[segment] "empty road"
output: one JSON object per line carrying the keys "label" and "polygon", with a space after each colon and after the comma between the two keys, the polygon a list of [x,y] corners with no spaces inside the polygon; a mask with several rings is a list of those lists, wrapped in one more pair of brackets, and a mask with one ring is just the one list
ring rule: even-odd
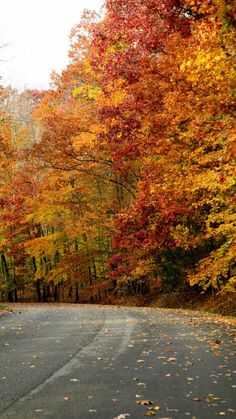
{"label": "empty road", "polygon": [[0,315],[0,419],[31,419],[49,418],[58,419],[100,419],[127,418],[134,419],[149,416],[174,419],[185,418],[209,419],[221,416],[236,418],[236,327],[205,316],[181,313],[177,311],[140,308],[125,308],[101,306],[71,305],[25,305],[15,307],[12,313],[4,313]]}

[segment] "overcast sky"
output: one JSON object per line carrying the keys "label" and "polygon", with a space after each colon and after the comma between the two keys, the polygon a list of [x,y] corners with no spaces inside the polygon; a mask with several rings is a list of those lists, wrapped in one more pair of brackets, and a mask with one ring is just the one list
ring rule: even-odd
{"label": "overcast sky", "polygon": [[99,10],[104,1],[100,0],[0,0],[0,75],[1,77],[0,84],[9,85],[21,89],[25,87],[43,89],[49,87],[50,79],[50,74],[52,70],[59,71],[66,67],[68,60],[67,54],[69,46],[69,36],[71,28],[77,23],[79,23],[83,8]]}

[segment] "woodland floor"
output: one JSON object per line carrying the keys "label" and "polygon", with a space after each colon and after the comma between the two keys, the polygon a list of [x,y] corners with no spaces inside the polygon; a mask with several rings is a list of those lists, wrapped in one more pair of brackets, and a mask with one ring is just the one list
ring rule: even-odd
{"label": "woodland floor", "polygon": [[210,296],[205,294],[201,294],[193,292],[176,291],[171,293],[161,294],[158,296],[146,296],[142,295],[134,296],[125,296],[112,301],[113,304],[128,306],[150,307],[159,308],[180,309],[204,312],[225,316],[236,317],[236,294],[229,294]]}

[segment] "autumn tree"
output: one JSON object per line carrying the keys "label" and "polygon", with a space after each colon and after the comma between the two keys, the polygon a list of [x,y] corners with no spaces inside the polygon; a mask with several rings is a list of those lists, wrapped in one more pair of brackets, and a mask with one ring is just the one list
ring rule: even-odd
{"label": "autumn tree", "polygon": [[[88,51],[89,63],[97,74],[101,90],[96,98],[101,124],[105,128],[100,137],[111,154],[113,171],[130,182],[136,191],[136,198],[122,211],[117,214],[117,232],[114,244],[117,251],[111,261],[111,266],[116,267],[111,276],[117,275],[126,285],[129,278],[143,282],[144,278],[156,277],[157,283],[163,275],[175,288],[182,280],[176,278],[187,278],[187,273],[198,263],[217,249],[219,243],[208,236],[208,218],[214,210],[207,204],[209,188],[213,187],[211,200],[215,202],[218,192],[221,196],[225,187],[230,203],[232,194],[232,163],[225,163],[229,170],[229,185],[223,184],[223,159],[219,156],[218,143],[222,137],[222,117],[227,123],[226,131],[229,143],[221,145],[224,155],[229,156],[232,143],[231,135],[233,124],[231,107],[222,108],[222,104],[231,102],[234,75],[232,63],[233,55],[234,24],[231,5],[226,2],[222,8],[222,3],[154,2],[142,4],[130,1],[112,2],[107,1],[105,18],[97,25],[91,27],[93,36]],[[210,275],[206,287],[220,288],[219,282]],[[209,150],[207,158],[212,159],[211,170],[199,162],[205,159],[205,150]],[[231,250],[229,259],[222,257],[231,273],[234,263]],[[75,34],[79,40],[81,26]],[[220,184],[217,191],[214,180]],[[211,140],[217,143],[210,146]],[[219,169],[219,157],[222,164]],[[230,230],[230,238],[234,232]]]}
{"label": "autumn tree", "polygon": [[29,296],[35,295],[38,301],[84,301],[99,300],[109,294],[134,293],[150,294],[193,286],[200,291],[235,292],[235,188],[233,159],[235,154],[235,27],[234,2],[215,0],[145,0],[107,0],[101,17],[86,10],[80,23],[74,27],[71,34],[70,63],[61,75],[53,74],[53,88],[48,92],[26,91],[20,96],[6,96],[2,103],[11,108],[10,112],[2,109],[4,121],[1,127],[2,160],[1,209],[2,223],[1,230],[2,274],[11,300],[13,290],[27,290]]}

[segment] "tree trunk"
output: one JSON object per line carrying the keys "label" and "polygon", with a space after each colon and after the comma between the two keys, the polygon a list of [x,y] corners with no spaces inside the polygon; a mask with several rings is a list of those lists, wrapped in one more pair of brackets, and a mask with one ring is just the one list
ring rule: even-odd
{"label": "tree trunk", "polygon": [[78,283],[76,283],[75,288],[75,303],[79,303],[79,296]]}
{"label": "tree trunk", "polygon": [[[35,284],[36,290],[37,302],[41,302],[41,288],[40,279],[37,279]],[[33,256],[32,260],[34,271],[34,276],[37,270],[37,266],[35,257]]]}
{"label": "tree trunk", "polygon": [[2,254],[1,257],[1,262],[3,275],[6,283],[7,295],[7,299],[9,302],[13,302],[13,293],[11,287],[10,280],[10,276],[8,267],[6,259],[4,254]]}

